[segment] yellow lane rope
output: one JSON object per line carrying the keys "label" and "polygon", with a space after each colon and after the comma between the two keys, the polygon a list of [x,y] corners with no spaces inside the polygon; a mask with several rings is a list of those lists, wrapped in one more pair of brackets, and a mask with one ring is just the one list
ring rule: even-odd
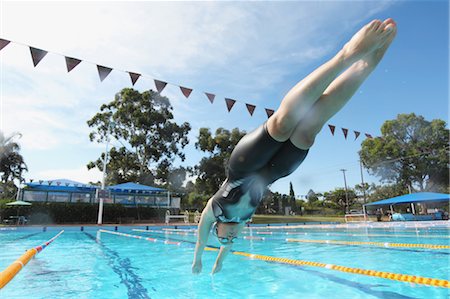
{"label": "yellow lane rope", "polygon": [[[424,285],[439,287],[450,288],[450,281],[441,279],[423,277],[414,275],[402,274],[380,271],[363,269],[323,263],[292,259],[268,256],[237,251],[230,251],[235,255],[247,257],[253,259],[297,266],[304,266],[319,267],[332,270],[361,275],[370,276],[399,281]],[[140,239],[149,239],[140,236],[101,230],[99,231],[110,233],[121,236]],[[210,247],[205,247],[205,250],[210,251],[218,251],[218,248]]]}
{"label": "yellow lane rope", "polygon": [[442,279],[437,279],[405,274],[401,274],[381,271],[363,269],[323,263],[300,260],[267,256],[242,252],[234,251],[233,254],[248,257],[248,258],[261,260],[269,262],[273,262],[298,266],[307,266],[324,268],[337,271],[368,276],[372,276],[392,280],[438,287],[450,288],[450,281]]}
{"label": "yellow lane rope", "polygon": [[[440,239],[445,238],[450,238],[450,235],[434,235],[406,234],[394,234],[390,235],[386,234],[364,234],[342,233],[337,233],[315,232],[280,232],[260,231],[253,232],[257,234],[282,235],[312,235],[319,234],[317,235],[335,236],[339,236],[372,237],[385,237],[389,238],[394,237],[399,237],[422,238],[436,238]],[[252,232],[244,231],[243,234],[249,234]]]}
{"label": "yellow lane rope", "polygon": [[377,242],[367,242],[351,241],[329,240],[318,240],[296,239],[291,239],[289,238],[285,240],[288,242],[315,243],[327,244],[346,245],[356,245],[354,246],[362,245],[366,245],[382,247],[401,247],[414,248],[437,249],[450,249],[450,245],[427,244],[402,243]]}
{"label": "yellow lane rope", "polygon": [[7,285],[15,276],[35,255],[41,251],[51,243],[65,231],[62,230],[55,236],[48,241],[41,245],[28,250],[20,257],[0,273],[0,289]]}

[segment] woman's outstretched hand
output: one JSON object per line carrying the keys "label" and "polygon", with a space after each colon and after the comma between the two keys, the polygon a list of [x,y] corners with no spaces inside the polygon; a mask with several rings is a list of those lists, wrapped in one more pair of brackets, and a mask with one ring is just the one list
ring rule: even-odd
{"label": "woman's outstretched hand", "polygon": [[195,274],[199,274],[202,270],[202,263],[201,261],[197,262],[195,260],[192,266],[192,273]]}

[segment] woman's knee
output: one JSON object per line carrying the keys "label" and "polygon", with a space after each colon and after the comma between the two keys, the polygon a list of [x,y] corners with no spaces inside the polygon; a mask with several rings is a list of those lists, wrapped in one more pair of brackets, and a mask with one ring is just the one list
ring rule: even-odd
{"label": "woman's knee", "polygon": [[295,128],[298,121],[293,119],[292,117],[287,114],[275,113],[267,122],[267,129],[271,137],[278,141],[283,142],[289,139],[293,132]]}
{"label": "woman's knee", "polygon": [[307,149],[311,148],[314,143],[317,133],[313,130],[305,130],[297,128],[296,128],[294,132],[290,138],[290,141],[297,147],[301,149],[307,150]]}

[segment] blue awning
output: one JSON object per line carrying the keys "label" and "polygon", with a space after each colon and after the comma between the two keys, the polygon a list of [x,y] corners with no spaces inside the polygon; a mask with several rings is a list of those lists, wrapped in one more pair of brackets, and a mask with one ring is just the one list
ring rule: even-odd
{"label": "blue awning", "polygon": [[130,182],[126,183],[124,183],[112,186],[106,188],[112,192],[119,193],[121,192],[126,193],[147,193],[151,194],[158,193],[166,192],[166,190],[164,189],[148,186]]}
{"label": "blue awning", "polygon": [[446,202],[446,201],[450,202],[450,194],[437,193],[425,192],[419,193],[414,193],[386,199],[379,201],[374,202],[364,205],[367,206],[390,205],[405,203],[431,202]]}

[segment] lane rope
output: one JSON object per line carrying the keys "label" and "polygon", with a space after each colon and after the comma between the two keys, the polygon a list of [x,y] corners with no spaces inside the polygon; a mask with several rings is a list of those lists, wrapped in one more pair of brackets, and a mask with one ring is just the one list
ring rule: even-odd
{"label": "lane rope", "polygon": [[15,261],[9,265],[6,269],[0,272],[0,290],[5,286],[15,277],[17,273],[21,271],[24,266],[37,254],[47,247],[49,245],[65,231],[63,230],[56,235],[52,238],[46,242],[36,247],[32,248],[28,250],[20,257]]}
{"label": "lane rope", "polygon": [[[390,235],[386,234],[364,234],[342,233],[336,233],[314,232],[281,232],[257,231],[253,233],[260,234],[267,234],[290,235],[318,235],[337,236],[341,236],[364,237],[385,237],[389,238],[394,237],[400,237],[423,238],[440,238],[438,239],[446,238],[450,238],[450,235],[434,235],[404,234],[394,234]],[[251,233],[245,230],[244,234],[249,234]]]}
{"label": "lane rope", "polygon": [[436,249],[450,249],[450,245],[428,244],[401,243],[377,242],[369,242],[351,241],[329,240],[320,240],[298,239],[291,239],[289,238],[285,240],[288,242],[311,243],[329,244],[340,245],[345,245],[356,246],[365,245],[381,247],[396,247],[415,248]]}
{"label": "lane rope", "polygon": [[152,242],[161,242],[165,244],[178,245],[178,246],[181,245],[181,242],[176,242],[167,240],[163,240],[154,238],[138,236],[139,235],[134,235],[123,233],[112,231],[100,229],[99,231],[105,233],[107,233],[120,236],[128,237],[138,239],[140,239]]}
{"label": "lane rope", "polygon": [[[438,279],[405,274],[401,274],[389,272],[355,268],[331,264],[316,262],[292,259],[269,256],[231,250],[231,253],[240,256],[249,257],[247,258],[276,263],[285,264],[296,266],[307,266],[325,268],[325,269],[361,275],[370,276],[386,279],[429,286],[438,287],[450,288],[450,281],[443,279]],[[121,236],[139,239],[149,239],[140,236],[121,233],[103,230],[100,231],[116,235]],[[208,246],[204,249],[210,251],[218,251],[218,248]],[[182,243],[181,241],[177,243]]]}

